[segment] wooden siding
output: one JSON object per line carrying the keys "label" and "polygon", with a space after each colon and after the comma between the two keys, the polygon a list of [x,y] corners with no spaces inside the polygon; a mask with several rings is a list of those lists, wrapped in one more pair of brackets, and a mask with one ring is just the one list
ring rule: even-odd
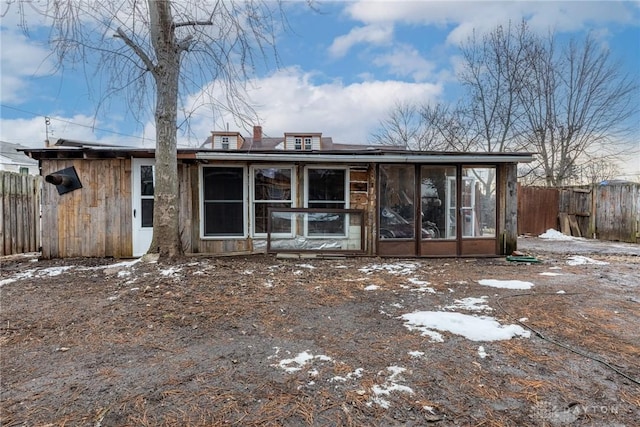
{"label": "wooden siding", "polygon": [[[640,184],[619,184],[570,187],[563,188],[519,187],[518,210],[518,234],[541,234],[550,228],[561,230],[558,220],[559,214],[575,220],[580,236],[588,238],[597,238],[601,240],[620,241],[631,243],[640,243]],[[567,235],[571,230],[565,226]]]}
{"label": "wooden siding", "polygon": [[0,211],[2,216],[0,220],[0,256],[22,253],[39,251],[40,243],[40,207],[42,180],[40,176],[28,175],[5,171],[0,171]]}
{"label": "wooden siding", "polygon": [[517,231],[519,235],[529,234],[536,235],[542,234],[549,229],[558,229],[558,220],[559,192],[557,188],[539,187],[529,187],[518,185],[517,220]]}
{"label": "wooden siding", "polygon": [[57,191],[55,185],[43,184],[42,200],[43,258],[74,257],[128,257],[132,255],[131,190],[131,164],[130,159],[78,160],[49,160],[43,163],[42,172],[43,176],[74,165],[83,188],[61,195]]}

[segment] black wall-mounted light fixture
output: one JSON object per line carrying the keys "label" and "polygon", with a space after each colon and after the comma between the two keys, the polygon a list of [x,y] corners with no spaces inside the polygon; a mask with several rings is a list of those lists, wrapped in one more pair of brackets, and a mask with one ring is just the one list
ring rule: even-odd
{"label": "black wall-mounted light fixture", "polygon": [[57,190],[60,195],[70,192],[74,190],[82,188],[82,185],[77,174],[74,166],[72,166],[61,170],[45,176],[45,181],[50,184],[55,185]]}

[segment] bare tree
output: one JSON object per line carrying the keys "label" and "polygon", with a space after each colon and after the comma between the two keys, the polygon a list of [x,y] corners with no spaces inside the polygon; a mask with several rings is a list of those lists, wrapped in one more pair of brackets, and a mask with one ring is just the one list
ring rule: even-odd
{"label": "bare tree", "polygon": [[[177,165],[178,106],[185,100],[180,96],[191,92],[216,93],[216,97],[207,100],[212,109],[231,111],[242,124],[255,120],[255,114],[244,92],[244,84],[257,66],[269,66],[269,58],[277,59],[274,40],[278,24],[285,22],[281,3],[258,0],[194,0],[181,2],[165,0],[130,1],[53,0],[45,1],[41,9],[35,9],[39,5],[26,0],[16,2],[27,33],[27,16],[33,8],[51,24],[50,42],[61,66],[84,66],[87,70],[87,83],[92,87],[102,74],[109,76],[108,87],[93,88],[99,93],[100,108],[115,95],[125,95],[133,117],[142,120],[146,111],[154,111],[156,130],[156,176],[153,238],[149,252],[158,253],[163,257],[180,256],[183,252],[180,240]],[[185,112],[184,124],[188,122],[191,106],[179,110]]]}
{"label": "bare tree", "polygon": [[582,165],[596,158],[618,156],[626,147],[620,143],[629,132],[628,121],[638,110],[637,98],[638,88],[631,78],[620,73],[620,67],[612,61],[607,50],[598,45],[590,35],[581,43],[573,40],[563,49],[557,50],[555,37],[552,33],[547,39],[539,39],[528,47],[527,72],[523,77],[523,88],[518,93],[522,107],[525,111],[526,125],[529,130],[525,139],[538,153],[540,174],[549,186],[561,186],[576,177],[576,173]]}
{"label": "bare tree", "polygon": [[429,149],[430,145],[430,140],[426,132],[425,125],[420,116],[418,107],[414,103],[397,101],[389,110],[388,115],[385,119],[379,121],[378,129],[370,135],[370,141],[376,144],[394,146],[417,151],[425,151]]}
{"label": "bare tree", "polygon": [[462,110],[467,117],[470,132],[476,134],[468,148],[476,151],[499,152],[518,149],[522,130],[520,126],[522,112],[518,97],[522,83],[522,74],[526,69],[527,49],[533,37],[524,20],[519,26],[513,27],[510,22],[507,26],[499,25],[492,31],[479,38],[475,33],[461,47],[464,66],[458,76],[460,82],[466,90],[466,107]]}

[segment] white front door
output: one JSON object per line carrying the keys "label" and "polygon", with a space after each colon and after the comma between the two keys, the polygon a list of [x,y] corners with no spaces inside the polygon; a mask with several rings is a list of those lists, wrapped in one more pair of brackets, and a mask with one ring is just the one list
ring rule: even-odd
{"label": "white front door", "polygon": [[133,256],[143,256],[147,251],[151,243],[153,232],[154,187],[154,172],[155,159],[139,159],[133,158],[132,163],[132,228]]}

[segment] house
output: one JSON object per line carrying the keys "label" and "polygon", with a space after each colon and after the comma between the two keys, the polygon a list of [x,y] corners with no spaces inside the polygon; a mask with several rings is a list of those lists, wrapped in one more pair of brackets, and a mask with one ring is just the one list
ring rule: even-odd
{"label": "house", "polygon": [[[279,137],[264,137],[261,127],[256,126],[251,137],[244,137],[238,132],[213,132],[200,148],[178,150],[181,238],[185,252],[193,254],[215,254],[275,252],[341,253],[401,257],[492,256],[511,253],[517,246],[517,218],[516,169],[518,163],[532,161],[531,153],[478,153],[414,152],[394,147],[337,144],[319,132],[291,132]],[[54,147],[23,150],[39,162],[42,174],[51,185],[45,185],[42,198],[43,257],[104,256],[123,257],[140,256],[148,250],[153,230],[154,178],[154,149],[101,146],[79,141],[59,140]]]}
{"label": "house", "polygon": [[39,175],[38,162],[18,150],[27,148],[21,145],[9,143],[9,142],[0,141],[0,171],[7,171],[30,175]]}

